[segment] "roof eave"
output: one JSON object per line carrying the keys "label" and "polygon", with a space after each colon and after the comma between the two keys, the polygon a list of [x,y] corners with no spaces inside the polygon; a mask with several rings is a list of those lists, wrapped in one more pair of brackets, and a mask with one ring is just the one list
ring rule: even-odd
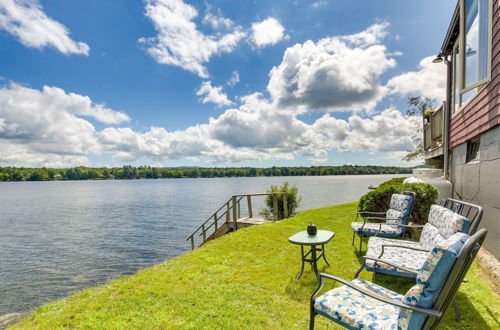
{"label": "roof eave", "polygon": [[446,55],[450,54],[454,43],[458,36],[459,32],[459,1],[457,1],[457,5],[456,6],[449,26],[444,40],[441,49],[440,53],[444,55]]}

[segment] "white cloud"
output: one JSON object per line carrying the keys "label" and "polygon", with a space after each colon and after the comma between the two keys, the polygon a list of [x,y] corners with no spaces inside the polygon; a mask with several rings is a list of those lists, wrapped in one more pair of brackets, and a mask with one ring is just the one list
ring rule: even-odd
{"label": "white cloud", "polygon": [[238,71],[233,71],[231,74],[231,78],[228,80],[227,85],[231,87],[235,86],[236,84],[240,82],[240,79]]}
{"label": "white cloud", "polygon": [[429,56],[421,60],[418,67],[419,71],[407,72],[392,78],[388,81],[387,86],[391,94],[398,94],[402,96],[421,96],[430,98],[439,101],[443,101],[445,97],[446,81],[446,66],[442,63],[432,63],[433,56]]}
{"label": "white cloud", "polygon": [[[258,93],[241,97],[242,105],[237,108],[229,109],[216,118],[210,118],[208,123],[192,126],[185,129],[171,132],[162,127],[151,127],[144,132],[139,132],[129,127],[107,127],[99,131],[87,120],[79,116],[100,117],[99,106],[94,105],[88,97],[67,93],[56,87],[44,87],[41,91],[12,84],[0,90],[0,164],[23,166],[64,166],[89,165],[88,155],[108,154],[123,162],[147,159],[156,164],[175,159],[195,159],[220,163],[254,161],[269,159],[284,159],[291,160],[301,155],[315,162],[327,161],[329,151],[334,150],[343,152],[358,151],[374,152],[378,151],[401,152],[413,147],[412,133],[414,129],[412,122],[395,109],[388,109],[372,117],[353,115],[347,120],[339,119],[327,113],[310,125],[297,118],[297,114],[277,108],[275,103],[265,99]],[[111,114],[118,112],[108,109]]]}
{"label": "white cloud", "polygon": [[338,37],[338,39],[357,46],[364,46],[364,47],[380,43],[383,39],[387,36],[388,32],[389,23],[385,22],[381,22],[373,25],[361,32],[350,35]]}
{"label": "white cloud", "polygon": [[45,164],[49,165],[60,164],[88,164],[87,155],[101,152],[95,129],[92,124],[80,116],[91,117],[105,124],[119,123],[129,120],[126,114],[108,109],[101,105],[94,104],[89,97],[65,92],[59,88],[44,86],[42,90],[38,90],[25,87],[13,83],[0,89],[0,150],[0,163],[8,164],[41,166]]}
{"label": "white cloud", "polygon": [[231,19],[223,17],[222,15],[215,15],[209,12],[207,12],[204,17],[202,23],[205,24],[210,25],[213,29],[218,30],[224,28],[229,29],[233,26],[234,22]]}
{"label": "white cloud", "polygon": [[387,48],[380,43],[387,33],[388,23],[382,23],[371,26],[366,30],[356,34],[345,36],[325,38],[315,42],[309,40],[302,44],[297,44],[286,50],[281,64],[273,68],[270,74],[268,89],[274,101],[281,107],[286,107],[300,111],[311,110],[344,111],[373,110],[378,101],[384,97],[386,90],[380,83],[380,76],[389,69],[396,65],[395,60],[388,57]]}
{"label": "white cloud", "polygon": [[350,130],[348,137],[341,146],[341,150],[348,151],[400,151],[407,150],[413,146],[413,140],[410,138],[414,128],[412,121],[407,118],[398,110],[393,108],[389,108],[370,118],[364,118],[354,115],[348,119]]}
{"label": "white cloud", "polygon": [[4,141],[0,137],[0,165],[6,166],[29,167],[39,167],[58,168],[82,166],[90,166],[92,165],[89,159],[85,156],[70,155],[49,153],[42,151],[37,151],[28,146],[20,144],[8,143]]}
{"label": "white cloud", "polygon": [[213,55],[232,52],[238,44],[246,35],[239,26],[235,27],[228,34],[206,35],[198,30],[194,20],[198,15],[197,10],[192,6],[187,4],[180,0],[146,0],[146,10],[145,14],[153,23],[158,33],[154,38],[140,38],[139,42],[146,46],[147,52],[159,63],[177,66],[189,71],[194,72],[202,78],[208,78],[208,72],[204,64],[208,62]]}
{"label": "white cloud", "polygon": [[[407,118],[396,109],[390,108],[376,114],[365,112],[354,113],[346,119],[339,119],[328,113],[311,123],[307,123],[298,118],[301,111],[290,111],[290,108],[304,111],[323,108],[328,110],[365,109],[372,107],[386,92],[379,82],[379,76],[396,62],[388,57],[381,40],[386,34],[386,24],[382,23],[357,34],[323,39],[315,43],[311,41],[287,49],[281,64],[270,72],[269,90],[271,97],[266,99],[260,92],[238,98],[241,106],[229,109],[205,123],[170,132],[162,127],[151,127],[141,132],[129,127],[107,127],[98,131],[88,119],[92,118],[108,125],[126,122],[130,119],[127,115],[94,103],[89,97],[71,93],[55,87],[44,87],[41,91],[12,84],[0,89],[0,164],[13,164],[27,166],[50,166],[54,164],[71,166],[89,163],[88,155],[106,154],[124,162],[148,160],[157,165],[175,159],[190,159],[223,163],[279,159],[292,160],[300,155],[318,163],[327,161],[329,152],[384,152],[395,155],[414,147],[415,128],[414,121]],[[197,94],[202,101],[228,106],[232,104],[220,86],[212,86],[211,81],[203,81]],[[181,7],[187,10],[192,7]]]}
{"label": "white cloud", "polygon": [[218,105],[219,106],[228,106],[234,104],[228,98],[226,94],[222,92],[222,87],[218,86],[212,86],[210,81],[204,81],[201,85],[199,90],[198,90],[195,95],[202,96],[201,101],[202,103],[206,103],[210,102]]}
{"label": "white cloud", "polygon": [[324,6],[327,5],[327,1],[318,1],[313,3],[312,2],[311,6],[316,9]]}
{"label": "white cloud", "polygon": [[320,164],[324,163],[328,161],[328,158],[327,157],[323,158],[316,158],[312,157],[314,158],[309,158],[310,161],[315,164]]}
{"label": "white cloud", "polygon": [[289,151],[289,147],[302,140],[307,139],[307,128],[306,124],[285,112],[281,112],[273,108],[272,104],[262,99],[260,94],[255,94],[242,99],[244,103],[239,109],[230,109],[216,119],[211,118],[209,122],[209,129],[212,137],[234,148],[256,148],[260,150],[266,149],[281,150],[283,153]]}
{"label": "white cloud", "polygon": [[63,54],[79,54],[88,55],[89,51],[89,47],[86,43],[73,41],[70,37],[68,29],[63,25],[47,16],[44,11],[38,0],[2,0],[0,3],[0,28],[17,37],[22,44],[28,47],[39,48],[50,46],[55,48]]}
{"label": "white cloud", "polygon": [[252,31],[252,40],[257,47],[263,47],[276,44],[286,37],[285,32],[284,34],[285,29],[281,23],[276,19],[271,17],[259,22],[253,23],[251,27]]}
{"label": "white cloud", "polygon": [[[37,91],[33,94],[37,95],[38,101],[45,103],[48,107],[57,106],[74,115],[85,116],[94,118],[96,120],[105,124],[118,124],[130,121],[130,119],[127,114],[110,109],[101,104],[94,104],[89,97],[73,93],[67,93],[61,88],[44,86],[41,93]],[[13,89],[23,89],[21,86],[13,84]],[[35,90],[29,90],[27,87],[23,90],[32,92]]]}

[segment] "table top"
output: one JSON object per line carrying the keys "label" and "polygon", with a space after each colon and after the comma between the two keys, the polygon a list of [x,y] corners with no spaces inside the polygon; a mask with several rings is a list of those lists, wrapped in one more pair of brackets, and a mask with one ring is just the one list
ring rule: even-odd
{"label": "table top", "polygon": [[313,236],[309,236],[306,231],[302,231],[297,233],[293,235],[288,238],[289,242],[293,244],[304,245],[320,245],[328,243],[334,236],[335,234],[334,232],[325,230],[318,230],[317,235]]}

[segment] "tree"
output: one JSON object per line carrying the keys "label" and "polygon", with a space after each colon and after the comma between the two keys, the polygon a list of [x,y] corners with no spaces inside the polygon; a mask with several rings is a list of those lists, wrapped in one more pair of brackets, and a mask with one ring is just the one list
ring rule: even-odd
{"label": "tree", "polygon": [[[286,193],[287,197],[287,201],[288,217],[293,216],[300,204],[302,197],[298,196],[298,189],[295,185],[290,187],[288,182],[284,182],[281,187],[272,184],[270,188],[267,192],[269,193],[282,192]],[[273,215],[274,207],[274,199],[273,195],[268,195],[265,199],[266,208],[260,211],[259,214],[264,216],[265,218],[269,218]],[[284,214],[283,195],[277,195],[278,213],[278,218],[283,220]]]}
{"label": "tree", "polygon": [[[435,107],[435,104],[433,100],[427,97],[415,96],[417,97],[408,97],[408,104],[411,108],[407,110],[407,115],[410,119],[413,117],[424,117],[425,112]],[[415,119],[415,129],[414,133],[411,137],[415,146],[413,150],[407,150],[407,154],[403,158],[403,160],[409,161],[420,158],[424,155],[423,130],[423,123]]]}

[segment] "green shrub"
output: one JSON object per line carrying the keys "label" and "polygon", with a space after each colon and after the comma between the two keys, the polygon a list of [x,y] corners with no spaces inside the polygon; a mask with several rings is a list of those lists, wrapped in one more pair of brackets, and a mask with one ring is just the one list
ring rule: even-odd
{"label": "green shrub", "polygon": [[[269,193],[276,192],[286,192],[287,198],[287,203],[288,217],[293,216],[300,204],[302,197],[298,195],[298,189],[295,185],[290,187],[288,182],[284,182],[281,187],[275,185],[271,185],[270,189],[266,191]],[[268,195],[265,200],[265,204],[266,208],[260,211],[259,214],[265,216],[267,219],[273,216],[273,207],[274,203],[272,195]],[[278,218],[283,220],[284,216],[283,195],[277,195],[278,211]]]}
{"label": "green shrub", "polygon": [[396,177],[398,178],[393,178],[380,184],[379,187],[383,186],[399,184],[403,184],[403,181],[407,178],[405,177]]}
{"label": "green shrub", "polygon": [[438,192],[437,188],[431,184],[419,183],[403,184],[402,182],[405,178],[395,178],[381,184],[378,188],[362,196],[359,201],[358,210],[362,210],[376,212],[381,212],[386,211],[389,207],[391,196],[395,193],[401,193],[404,191],[412,191],[416,193],[416,198],[413,205],[412,215],[413,219],[412,221],[418,224],[426,224],[431,205],[435,204],[437,202]]}

